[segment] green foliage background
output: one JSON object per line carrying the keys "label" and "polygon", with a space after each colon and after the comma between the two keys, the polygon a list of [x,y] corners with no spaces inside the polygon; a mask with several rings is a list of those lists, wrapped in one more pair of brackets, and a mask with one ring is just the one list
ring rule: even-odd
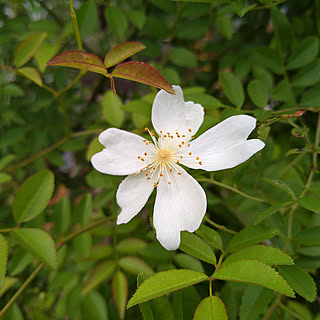
{"label": "green foliage background", "polygon": [[[318,155],[320,151],[320,60],[319,56],[320,0],[257,1],[231,0],[176,1],[162,0],[76,1],[14,0],[0,2],[0,294],[0,318],[8,320],[33,319],[152,319],[223,319],[240,320],[269,319],[320,319],[318,290],[320,274],[320,187]],[[165,251],[156,240],[152,224],[153,196],[139,215],[126,225],[116,226],[115,222],[119,209],[115,201],[115,193],[122,177],[104,175],[94,170],[90,163],[90,157],[101,149],[96,136],[108,127],[117,127],[143,135],[145,126],[151,127],[150,116],[153,99],[158,89],[126,80],[116,79],[117,96],[112,93],[109,80],[102,75],[63,67],[45,66],[51,58],[64,51],[81,48],[102,58],[112,47],[127,41],[141,41],[147,48],[130,58],[151,64],[172,84],[179,84],[183,89],[186,101],[200,102],[205,109],[205,120],[198,134],[231,115],[250,114],[258,119],[257,128],[253,134],[265,142],[266,146],[259,154],[234,169],[211,173],[196,171],[190,172],[205,188],[208,204],[206,217],[196,234],[183,233],[180,249],[174,252]],[[77,19],[80,33],[77,40],[74,23]]]}

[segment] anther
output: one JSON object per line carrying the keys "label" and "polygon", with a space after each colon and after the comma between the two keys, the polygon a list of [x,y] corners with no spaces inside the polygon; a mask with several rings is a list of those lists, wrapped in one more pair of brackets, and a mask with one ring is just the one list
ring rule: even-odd
{"label": "anther", "polygon": [[154,183],[153,187],[155,188],[159,185],[157,183]]}
{"label": "anther", "polygon": [[143,171],[143,169],[140,169],[140,173],[144,172]]}
{"label": "anther", "polygon": [[149,129],[147,127],[143,130],[148,131]]}
{"label": "anther", "polygon": [[187,136],[183,135],[181,136],[184,138]]}
{"label": "anther", "polygon": [[186,145],[189,147],[190,147],[190,144]]}
{"label": "anther", "polygon": [[181,148],[181,145],[178,146]]}
{"label": "anther", "polygon": [[178,160],[175,162],[178,164],[181,162]]}
{"label": "anther", "polygon": [[180,158],[181,159],[184,157],[181,155]]}
{"label": "anther", "polygon": [[141,161],[144,162],[146,160],[142,158],[141,157]]}
{"label": "anther", "polygon": [[192,135],[191,138],[194,139],[194,135]]}
{"label": "anther", "polygon": [[196,157],[196,160],[199,160],[199,157]]}
{"label": "anther", "polygon": [[178,175],[181,175],[180,171],[179,173],[178,171]]}
{"label": "anther", "polygon": [[150,180],[152,178],[148,177],[147,176],[147,180]]}
{"label": "anther", "polygon": [[199,164],[202,165],[202,163],[203,162],[199,161]]}
{"label": "anther", "polygon": [[147,153],[145,151],[144,155],[147,156]]}
{"label": "anther", "polygon": [[136,158],[140,159],[142,157],[139,156]]}
{"label": "anther", "polygon": [[162,136],[165,138],[168,136],[166,135]]}
{"label": "anther", "polygon": [[164,174],[160,173],[160,176],[163,177],[163,175]]}
{"label": "anther", "polygon": [[145,140],[144,138],[143,142],[147,142],[146,138]]}
{"label": "anther", "polygon": [[172,172],[172,169],[170,167],[169,171]]}
{"label": "anther", "polygon": [[184,141],[180,142],[184,145],[185,142]]}
{"label": "anther", "polygon": [[191,154],[193,153],[189,152],[189,156],[193,155]]}
{"label": "anther", "polygon": [[189,128],[188,131],[191,132],[192,132],[191,128]]}
{"label": "anther", "polygon": [[134,171],[133,175],[136,176],[136,173]]}
{"label": "anther", "polygon": [[172,182],[168,181],[168,185],[171,185],[171,183]]}

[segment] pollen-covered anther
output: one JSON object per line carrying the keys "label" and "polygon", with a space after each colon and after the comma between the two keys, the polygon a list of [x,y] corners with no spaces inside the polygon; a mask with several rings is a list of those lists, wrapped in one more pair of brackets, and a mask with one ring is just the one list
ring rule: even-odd
{"label": "pollen-covered anther", "polygon": [[164,174],[160,173],[160,177],[163,177],[163,175]]}
{"label": "pollen-covered anther", "polygon": [[154,183],[153,186],[155,189],[158,185],[158,183]]}
{"label": "pollen-covered anther", "polygon": [[170,167],[169,172],[172,172],[172,169]]}
{"label": "pollen-covered anther", "polygon": [[203,162],[199,161],[199,165],[202,165],[202,163]]}
{"label": "pollen-covered anther", "polygon": [[181,175],[181,172],[178,172],[178,175]]}
{"label": "pollen-covered anther", "polygon": [[172,182],[168,181],[168,185],[171,185],[171,183]]}
{"label": "pollen-covered anther", "polygon": [[190,144],[188,144],[187,147],[190,147]]}
{"label": "pollen-covered anther", "polygon": [[196,160],[199,160],[201,158],[197,157],[196,156]]}
{"label": "pollen-covered anther", "polygon": [[136,173],[134,171],[133,175],[136,176]]}
{"label": "pollen-covered anther", "polygon": [[147,153],[145,151],[144,155],[147,156]]}
{"label": "pollen-covered anther", "polygon": [[181,154],[180,159],[183,159],[183,156]]}
{"label": "pollen-covered anther", "polygon": [[149,131],[149,129],[147,127],[143,130],[148,131]]}
{"label": "pollen-covered anther", "polygon": [[191,128],[189,128],[188,131],[191,132],[192,132]]}
{"label": "pollen-covered anther", "polygon": [[193,153],[189,152],[189,156],[193,155],[191,154]]}
{"label": "pollen-covered anther", "polygon": [[183,146],[185,143],[184,141],[181,142]]}

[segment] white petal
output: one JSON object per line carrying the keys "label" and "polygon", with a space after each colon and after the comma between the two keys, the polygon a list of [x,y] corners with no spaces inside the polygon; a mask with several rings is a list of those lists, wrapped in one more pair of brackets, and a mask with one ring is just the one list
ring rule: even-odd
{"label": "white petal", "polygon": [[180,231],[185,230],[192,232],[198,229],[205,214],[206,210],[206,196],[204,191],[196,180],[181,168],[179,171],[182,175],[178,175],[175,171],[170,177],[170,185],[166,182],[169,181],[165,177],[158,185],[153,218],[153,223],[156,230],[156,236],[161,245],[168,250],[174,250],[178,248],[180,244]]}
{"label": "white petal", "polygon": [[238,115],[227,119],[205,132],[198,138],[191,142],[189,150],[193,155],[193,160],[189,160],[181,161],[181,163],[191,168],[202,169],[209,171],[214,171],[226,169],[234,167],[244,162],[257,152],[261,150],[265,145],[261,140],[257,139],[246,140],[250,133],[255,127],[256,119],[252,117],[244,115]]}
{"label": "white petal", "polygon": [[[176,132],[189,138],[196,133],[203,121],[204,113],[203,108],[200,104],[196,104],[191,101],[185,103],[183,96],[183,92],[179,86],[172,86],[176,94],[174,95],[168,93],[163,90],[159,91],[154,100],[152,110],[152,121],[154,129],[155,129],[159,135],[161,130],[164,133],[170,132],[172,135]],[[188,130],[191,129],[191,132]]]}
{"label": "white petal", "polygon": [[[92,157],[91,162],[95,169],[103,173],[115,175],[125,175],[134,173],[145,167],[152,160],[149,160],[149,156],[144,156],[144,153],[151,154],[150,145],[147,146],[143,138],[135,134],[114,128],[110,128],[101,133],[99,137],[99,142],[105,146],[106,148]],[[145,161],[141,161],[142,157]],[[139,155],[141,158],[137,159]]]}
{"label": "white petal", "polygon": [[154,188],[153,189],[154,180],[152,179],[148,180],[144,173],[141,173],[135,176],[131,175],[124,179],[119,186],[116,197],[118,204],[122,210],[119,215],[117,220],[117,224],[127,223],[135,216],[139,213],[146,203]]}

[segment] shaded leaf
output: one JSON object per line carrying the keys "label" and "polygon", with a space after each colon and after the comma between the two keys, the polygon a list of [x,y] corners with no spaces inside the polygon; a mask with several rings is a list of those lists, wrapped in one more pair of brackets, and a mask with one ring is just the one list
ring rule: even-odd
{"label": "shaded leaf", "polygon": [[256,61],[272,71],[277,74],[281,74],[283,71],[283,63],[281,57],[278,52],[274,49],[267,47],[261,47],[256,50],[254,56]]}
{"label": "shaded leaf", "polygon": [[311,194],[308,195],[302,198],[297,201],[299,205],[307,209],[316,213],[320,213],[320,202],[319,195]]}
{"label": "shaded leaf", "polygon": [[118,38],[122,38],[125,34],[127,30],[128,26],[128,21],[123,11],[123,9],[117,6],[112,6],[108,5],[105,9],[105,17],[110,28],[113,34],[117,36]]}
{"label": "shaded leaf", "polygon": [[137,257],[131,256],[126,256],[128,257],[124,257],[119,260],[119,266],[124,270],[130,273],[135,274],[144,273],[149,274],[153,274],[154,272],[150,266],[143,260]]}
{"label": "shaded leaf", "polygon": [[244,101],[244,93],[242,85],[240,79],[236,76],[228,72],[219,72],[219,80],[222,87],[227,97],[230,101],[233,104],[239,108],[243,105]]}
{"label": "shaded leaf", "polygon": [[128,295],[128,281],[124,273],[120,271],[117,271],[112,280],[112,292],[113,298],[115,302],[120,319],[124,319],[126,310],[126,307]]}
{"label": "shaded leaf", "polygon": [[260,107],[265,107],[268,101],[268,91],[267,86],[266,86],[264,81],[260,80],[252,80],[249,84],[247,89],[250,97],[254,104]]}
{"label": "shaded leaf", "polygon": [[289,284],[296,292],[307,300],[311,302],[315,300],[316,296],[316,288],[315,283],[311,276],[303,270],[298,267],[294,265],[295,266],[278,266],[278,270],[281,276],[286,279]]}
{"label": "shaded leaf", "polygon": [[189,50],[184,48],[175,48],[171,50],[170,49],[169,55],[171,62],[176,65],[182,67],[190,68],[192,67],[196,67],[198,63],[196,58],[193,53]]}
{"label": "shaded leaf", "polygon": [[282,209],[283,208],[292,203],[290,202],[283,202],[285,203],[280,202],[282,203],[277,203],[266,209],[265,209],[259,213],[257,215],[255,219],[254,224],[258,224],[260,223],[267,218],[271,216]]}
{"label": "shaded leaf", "polygon": [[46,32],[42,32],[33,35],[28,38],[21,43],[18,47],[15,52],[14,59],[15,64],[17,67],[21,67],[31,59],[35,53],[40,47],[42,43],[45,39],[47,37],[47,33]]}
{"label": "shaded leaf", "polygon": [[252,226],[244,228],[231,239],[227,246],[226,251],[230,252],[238,250],[238,249],[250,246],[250,245],[258,243],[267,239],[269,239],[279,234],[279,231],[273,228],[261,225],[256,225],[258,226]]}
{"label": "shaded leaf", "polygon": [[122,109],[122,102],[119,96],[111,91],[106,91],[103,98],[102,103],[103,114],[106,121],[113,126],[117,127],[121,127],[122,124],[124,120],[124,116],[125,116],[124,112]]}
{"label": "shaded leaf", "polygon": [[138,238],[126,238],[118,243],[117,247],[116,251],[117,249],[118,254],[134,254],[140,251],[147,246],[147,243],[144,241]]}
{"label": "shaded leaf", "polygon": [[8,244],[5,238],[0,233],[0,289],[3,287],[5,278],[7,264],[8,254]]}
{"label": "shaded leaf", "polygon": [[160,272],[151,277],[143,282],[138,288],[133,296],[129,301],[127,308],[129,308],[137,304],[148,301],[155,298],[180,289],[183,288],[194,285],[195,284],[207,280],[208,278],[204,273],[188,270],[170,270],[168,271]]}
{"label": "shaded leaf", "polygon": [[193,320],[213,320],[217,319],[222,320],[228,320],[228,317],[227,312],[225,306],[223,302],[220,298],[216,296],[211,296],[213,297],[208,297],[202,300],[198,306],[195,313]]}
{"label": "shaded leaf", "polygon": [[29,221],[33,219],[40,214],[44,210],[48,203],[52,195],[54,188],[54,176],[52,172],[46,169],[35,174],[26,180],[22,186],[19,190],[14,201],[13,206],[13,213],[14,217],[17,222],[22,222]]}
{"label": "shaded leaf", "polygon": [[125,42],[115,47],[108,52],[105,57],[104,62],[104,63],[106,67],[107,68],[111,67],[117,64],[131,56],[145,49],[146,48],[142,43],[138,42]]}
{"label": "shaded leaf", "polygon": [[70,50],[72,51],[67,51],[60,54],[56,56],[46,63],[49,67],[50,65],[57,66],[61,66],[70,67],[83,70],[94,72],[102,74],[106,76],[107,74],[107,70],[103,62],[99,57],[94,54],[85,52],[78,50]]}
{"label": "shaded leaf", "polygon": [[90,193],[86,193],[81,199],[81,200],[77,208],[76,209],[76,216],[77,216],[79,220],[81,225],[84,226],[88,224],[90,220],[92,213],[93,210],[92,205],[92,197]]}
{"label": "shaded leaf", "polygon": [[216,264],[216,259],[215,255],[213,251],[208,244],[194,234],[187,232],[182,232],[181,235],[181,243],[179,249],[201,260],[211,264]]}
{"label": "shaded leaf", "polygon": [[6,277],[4,283],[3,287],[1,288],[0,289],[0,297],[9,289],[18,282],[18,278],[10,277]]}
{"label": "shaded leaf", "polygon": [[230,263],[234,261],[246,259],[247,260],[257,260],[270,265],[290,265],[294,264],[292,258],[288,255],[280,250],[280,249],[269,246],[259,245],[250,247],[244,248],[237,251],[225,259],[224,264]]}
{"label": "shaded leaf", "polygon": [[107,304],[104,297],[97,291],[92,291],[83,299],[83,303],[81,304],[82,308],[82,314],[83,319],[105,320],[108,320],[108,313]]}
{"label": "shaded leaf", "polygon": [[175,264],[181,268],[185,269],[192,270],[200,272],[204,272],[204,268],[201,262],[202,261],[200,261],[192,256],[183,253],[179,253],[174,256],[174,260]]}
{"label": "shaded leaf", "polygon": [[294,240],[295,240],[301,244],[308,245],[320,245],[320,226],[316,226],[314,227],[308,228],[302,231],[295,235]]}
{"label": "shaded leaf", "polygon": [[42,87],[43,83],[40,75],[38,71],[34,68],[29,67],[26,67],[18,69],[19,73],[21,74],[30,80],[34,82],[38,85]]}
{"label": "shaded leaf", "polygon": [[116,266],[115,262],[111,261],[103,261],[94,267],[91,271],[86,282],[85,283],[82,290],[82,294],[85,295],[95,288],[97,286],[102,282],[110,278],[111,278],[112,275],[116,267]]}
{"label": "shaded leaf", "polygon": [[302,87],[306,86],[310,86],[320,81],[320,59],[316,58],[313,62],[304,67],[300,69],[294,77],[293,81],[293,85],[296,86]]}
{"label": "shaded leaf", "polygon": [[19,244],[26,250],[39,259],[44,263],[54,269],[56,269],[57,263],[56,251],[54,242],[50,235],[44,231],[39,229],[29,228],[24,228],[22,229],[15,229],[12,233],[16,239]]}
{"label": "shaded leaf", "polygon": [[213,275],[214,279],[226,280],[233,281],[246,282],[260,285],[286,295],[290,297],[295,297],[294,293],[287,283],[275,270],[269,266],[259,261],[251,260],[239,260],[226,265],[222,264],[221,268],[216,271]]}
{"label": "shaded leaf", "polygon": [[124,63],[117,66],[112,72],[112,76],[138,82],[144,84],[153,86],[166,91],[169,93],[174,94],[174,91],[171,86],[163,77],[157,70],[148,64],[143,62],[133,61],[129,61],[131,62]]}
{"label": "shaded leaf", "polygon": [[6,173],[2,172],[0,172],[0,184],[6,183],[12,180],[12,176]]}

